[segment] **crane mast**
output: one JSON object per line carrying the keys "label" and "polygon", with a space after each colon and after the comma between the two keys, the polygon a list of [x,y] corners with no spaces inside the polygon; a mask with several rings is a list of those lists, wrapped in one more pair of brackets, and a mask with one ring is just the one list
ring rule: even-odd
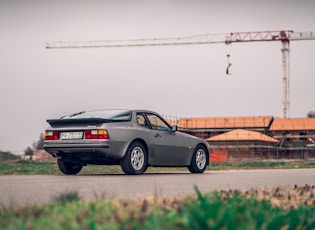
{"label": "crane mast", "polygon": [[286,42],[282,42],[283,46],[282,50],[281,48],[282,56],[282,71],[283,75],[282,84],[283,89],[282,90],[282,114],[283,118],[289,118],[290,116],[290,54],[289,41],[284,41]]}
{"label": "crane mast", "polygon": [[121,47],[153,46],[186,45],[197,45],[223,43],[228,44],[242,42],[259,42],[278,41],[282,42],[282,71],[283,75],[282,84],[282,114],[283,118],[290,118],[290,49],[289,45],[290,41],[315,40],[315,32],[294,32],[291,30],[281,30],[279,31],[269,31],[247,32],[240,32],[225,34],[206,34],[193,36],[166,38],[138,39],[120,40],[90,41],[62,41],[46,44],[46,49],[77,48],[98,48]]}

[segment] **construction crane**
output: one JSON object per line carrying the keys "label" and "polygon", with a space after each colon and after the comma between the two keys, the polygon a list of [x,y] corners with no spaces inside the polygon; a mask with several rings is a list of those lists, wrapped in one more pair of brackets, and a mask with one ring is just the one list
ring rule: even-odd
{"label": "construction crane", "polygon": [[[46,48],[88,48],[125,47],[148,46],[157,46],[180,45],[190,45],[224,43],[228,45],[240,42],[259,42],[280,41],[282,44],[282,68],[283,74],[282,97],[282,110],[283,118],[290,118],[290,49],[289,45],[291,41],[311,40],[315,40],[315,32],[295,32],[291,30],[279,30],[277,31],[242,32],[240,32],[225,34],[206,34],[194,36],[167,38],[140,39],[118,40],[92,41],[86,41],[82,42],[74,41],[75,42],[67,41],[55,42],[46,44]],[[228,73],[228,69],[231,64],[229,64],[226,72]]]}

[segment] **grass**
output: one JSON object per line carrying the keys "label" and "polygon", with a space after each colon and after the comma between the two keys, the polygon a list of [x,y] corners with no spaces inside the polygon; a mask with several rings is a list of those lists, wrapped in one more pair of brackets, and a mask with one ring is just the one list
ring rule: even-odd
{"label": "grass", "polygon": [[75,192],[61,195],[52,203],[35,206],[3,208],[0,212],[0,229],[176,229],[275,229],[315,229],[315,200],[314,196],[315,186],[306,185],[301,187],[265,189],[260,191],[252,190],[243,191],[233,190],[223,190],[203,194],[195,187],[195,195],[175,198],[163,197],[112,200],[104,199],[98,199],[92,202],[83,202]]}
{"label": "grass", "polygon": [[242,161],[222,162],[218,163],[212,162],[214,163],[210,163],[210,166],[211,170],[216,170],[241,169],[280,169],[301,168],[315,168],[315,161],[292,160],[276,160],[254,161],[246,161]]}
{"label": "grass", "polygon": [[[56,175],[61,174],[55,161],[47,162],[39,162],[27,160],[14,159],[16,160],[0,161],[0,175],[43,175],[47,174],[52,175]],[[315,168],[315,162],[313,161],[306,162],[302,161],[255,161],[253,162],[248,161],[244,162],[232,162],[212,163],[208,166],[208,170],[218,170],[241,169],[273,169],[296,168]],[[82,168],[81,174],[124,174],[119,166],[107,166],[89,165]],[[154,167],[149,167],[146,173],[150,173],[168,171],[187,171],[187,168],[183,167],[178,168],[166,167],[168,168]]]}
{"label": "grass", "polygon": [[[22,160],[18,157],[14,155],[9,152],[0,152],[0,175],[43,175],[47,174],[52,175],[56,175],[61,174],[59,169],[55,160],[47,162],[42,162],[27,160]],[[315,168],[315,161],[306,161],[298,160],[292,161],[284,160],[262,161],[255,161],[246,160],[241,161],[233,161],[216,163],[212,161],[208,167],[208,170],[218,170],[241,169],[270,169],[305,168]],[[81,174],[124,174],[119,166],[107,166],[89,165],[82,168]],[[185,167],[174,168],[170,167],[163,168],[159,167],[149,167],[146,173],[151,173],[167,171],[187,171],[187,168]]]}
{"label": "grass", "polygon": [[[59,169],[57,164],[55,161],[49,162],[39,162],[27,160],[19,160],[14,162],[0,162],[0,175],[58,175],[62,174]],[[122,173],[121,167],[117,166],[105,166],[89,165],[85,167],[84,166],[80,174],[111,174]]]}

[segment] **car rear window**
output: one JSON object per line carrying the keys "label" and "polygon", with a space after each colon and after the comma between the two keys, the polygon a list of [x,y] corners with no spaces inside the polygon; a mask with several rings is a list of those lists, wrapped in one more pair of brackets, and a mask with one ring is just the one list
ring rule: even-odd
{"label": "car rear window", "polygon": [[129,110],[97,110],[95,111],[84,111],[76,113],[62,117],[61,119],[73,119],[92,118],[100,118],[109,120],[122,121],[126,120],[126,121],[131,119],[131,111]]}

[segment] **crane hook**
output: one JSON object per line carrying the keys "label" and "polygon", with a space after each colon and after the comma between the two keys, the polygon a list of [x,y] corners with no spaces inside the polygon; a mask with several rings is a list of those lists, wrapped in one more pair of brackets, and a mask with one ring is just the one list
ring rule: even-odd
{"label": "crane hook", "polygon": [[226,74],[229,75],[230,75],[229,70],[229,69],[232,64],[230,63],[228,63],[228,65],[226,69]]}

